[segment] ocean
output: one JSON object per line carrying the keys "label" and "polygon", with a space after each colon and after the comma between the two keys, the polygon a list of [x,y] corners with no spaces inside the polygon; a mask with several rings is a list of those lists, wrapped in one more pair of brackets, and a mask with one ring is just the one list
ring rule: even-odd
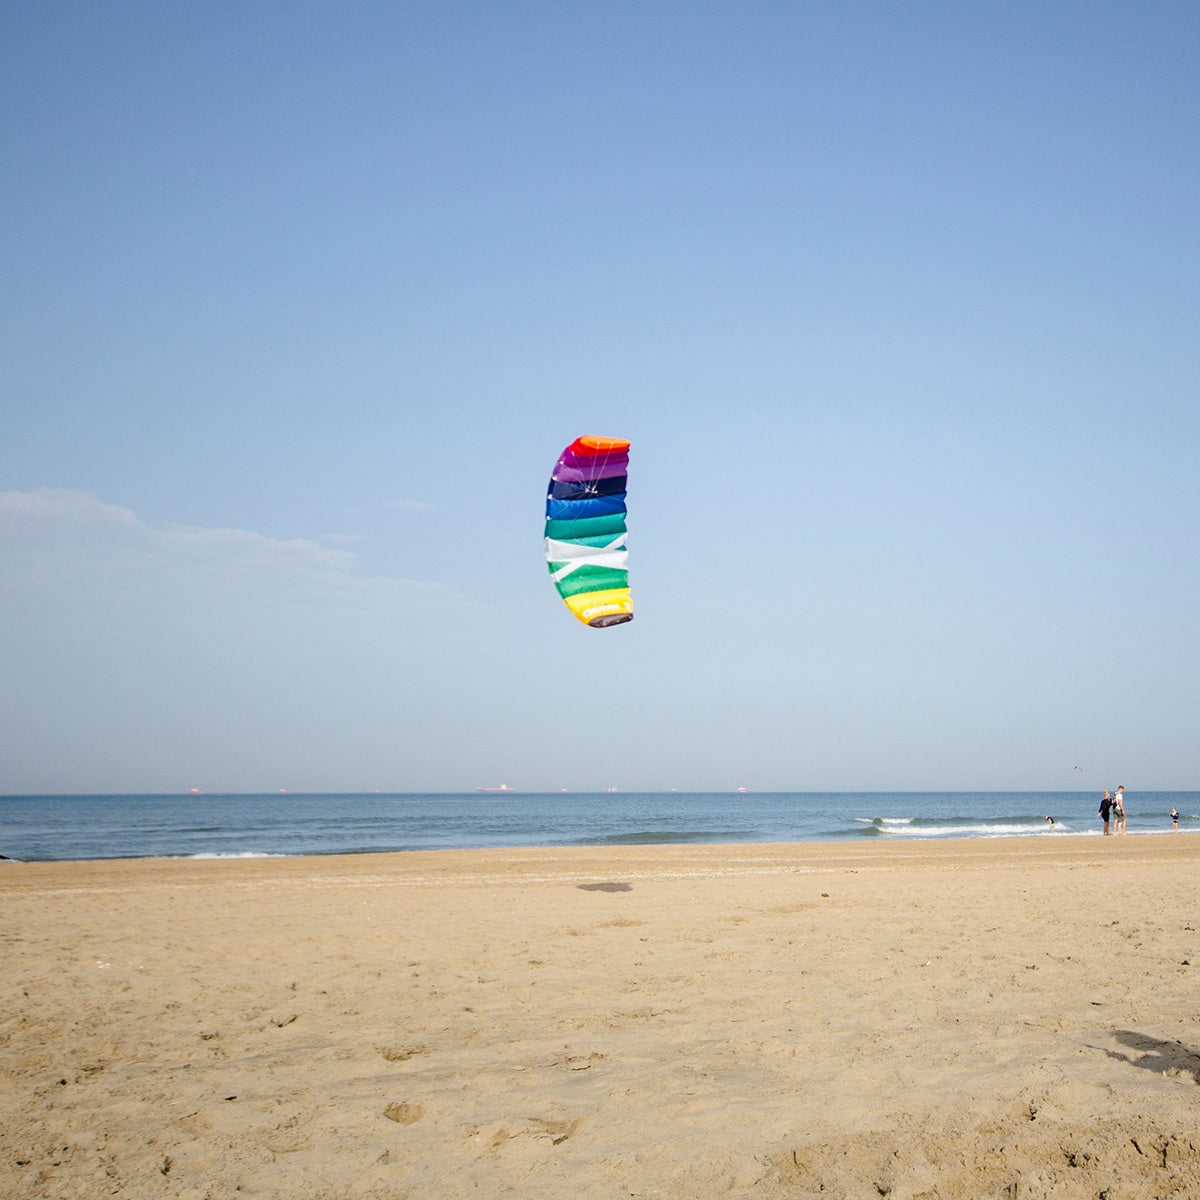
{"label": "ocean", "polygon": [[[496,847],[694,843],[750,843],[884,839],[1100,835],[1099,792],[817,792],[503,793],[0,796],[0,856],[32,861],[158,857],[254,857]],[[1126,802],[1129,834],[1171,831],[1171,806],[1179,808],[1181,832],[1200,832],[1200,791],[1131,793]]]}

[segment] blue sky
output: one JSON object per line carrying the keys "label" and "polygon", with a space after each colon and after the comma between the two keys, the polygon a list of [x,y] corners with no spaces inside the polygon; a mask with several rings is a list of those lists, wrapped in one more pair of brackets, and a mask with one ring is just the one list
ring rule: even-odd
{"label": "blue sky", "polygon": [[[1200,10],[1193,4],[80,4],[8,3],[0,11],[0,151],[4,162],[0,385],[0,791],[540,788],[1200,788],[1199,439]],[[552,591],[540,549],[544,483],[561,448],[582,432],[630,438],[631,624],[597,632],[575,623]]]}

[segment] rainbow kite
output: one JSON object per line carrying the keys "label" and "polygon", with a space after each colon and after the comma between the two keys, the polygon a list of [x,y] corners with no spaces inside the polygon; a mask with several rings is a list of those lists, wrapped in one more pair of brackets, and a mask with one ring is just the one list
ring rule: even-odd
{"label": "rainbow kite", "polygon": [[582,623],[600,628],[632,621],[633,611],[627,572],[626,493],[629,441],[613,438],[581,435],[564,450],[554,468],[547,493],[545,535],[546,556],[551,577],[568,608]]}

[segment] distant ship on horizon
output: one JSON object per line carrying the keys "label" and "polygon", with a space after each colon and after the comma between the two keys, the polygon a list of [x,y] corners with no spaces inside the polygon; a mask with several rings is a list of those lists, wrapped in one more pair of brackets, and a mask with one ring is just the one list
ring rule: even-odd
{"label": "distant ship on horizon", "polygon": [[511,793],[513,789],[506,784],[502,784],[497,787],[478,787],[474,790],[478,793]]}

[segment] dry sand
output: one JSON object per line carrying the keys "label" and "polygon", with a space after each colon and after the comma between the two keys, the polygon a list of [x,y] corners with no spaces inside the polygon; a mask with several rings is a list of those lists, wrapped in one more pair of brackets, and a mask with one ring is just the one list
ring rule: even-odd
{"label": "dry sand", "polygon": [[15,1198],[493,1198],[717,1197],[934,1199],[1200,1197],[1200,836],[1148,835],[839,846],[820,844],[499,850],[265,860],[0,864],[3,952],[0,1016],[0,1195]]}

